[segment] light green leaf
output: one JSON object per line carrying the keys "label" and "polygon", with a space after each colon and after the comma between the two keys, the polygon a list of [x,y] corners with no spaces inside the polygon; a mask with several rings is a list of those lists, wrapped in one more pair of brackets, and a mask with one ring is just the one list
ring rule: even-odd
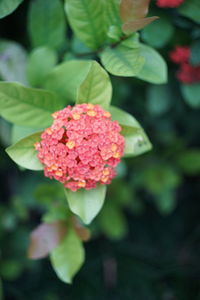
{"label": "light green leaf", "polygon": [[142,128],[138,129],[130,128],[124,128],[121,133],[124,136],[125,140],[125,145],[124,156],[127,157],[131,157],[140,155],[152,149],[152,146],[147,136]]}
{"label": "light green leaf", "polygon": [[172,24],[171,25],[171,20],[169,20],[164,16],[163,15],[160,19],[155,22],[152,23],[146,27],[142,30],[142,37],[143,41],[149,44],[150,46],[158,48],[161,48],[166,45],[171,38],[174,32],[174,28]]}
{"label": "light green leaf", "polygon": [[72,283],[72,280],[74,276],[81,267],[84,261],[85,257],[84,249],[82,245],[82,243],[74,231],[74,230],[70,229],[67,233],[66,237],[65,238],[58,247],[54,249],[51,253],[50,257],[52,265],[58,277],[63,281],[67,283]]}
{"label": "light green leaf", "polygon": [[61,100],[54,94],[48,91],[37,89],[29,88],[24,86],[17,83],[8,83],[0,82],[0,113],[2,117],[9,121],[13,123],[21,126],[25,126],[35,128],[47,127],[51,124],[53,120],[51,116],[52,113],[62,108]]}
{"label": "light green leaf", "polygon": [[27,72],[28,80],[31,85],[36,87],[41,86],[45,78],[48,74],[53,68],[56,64],[57,60],[57,55],[55,51],[50,48],[46,47],[41,47],[34,49],[30,54],[28,59]]}
{"label": "light green leaf", "polygon": [[65,0],[65,9],[70,24],[77,37],[82,41],[89,47],[96,50],[100,46],[102,46],[105,41],[106,33],[106,27],[104,15],[105,11],[105,6],[104,1],[88,0]]}
{"label": "light green leaf", "polygon": [[98,104],[102,106],[103,108],[107,109],[109,106],[111,100],[112,94],[112,86],[110,80],[110,79],[107,73],[97,62],[93,61],[92,60],[91,65],[89,71],[86,77],[83,82],[82,82],[78,91],[78,95],[76,103],[89,103]]}
{"label": "light green leaf", "polygon": [[108,47],[104,50],[100,56],[102,64],[103,64],[107,71],[114,75],[121,76],[129,77],[130,76],[135,76],[139,73],[142,68],[144,64],[144,59],[140,54],[139,49],[130,48],[125,46],[119,45],[118,47],[112,48]]}
{"label": "light green leaf", "polygon": [[107,0],[109,1],[105,1],[105,21],[107,25],[108,23],[108,28],[113,25],[121,29],[121,21],[119,9],[120,0]]}
{"label": "light green leaf", "polygon": [[111,114],[113,120],[117,120],[122,127],[129,127],[140,128],[140,126],[138,122],[133,116],[126,112],[121,109],[114,106],[110,106],[109,111]]}
{"label": "light green leaf", "polygon": [[68,189],[65,190],[66,195],[69,206],[72,212],[79,216],[85,224],[89,224],[94,219],[101,209],[104,203],[106,192],[106,186],[104,185],[99,185],[95,188],[90,190],[81,189],[75,192],[73,192]]}
{"label": "light green leaf", "polygon": [[58,94],[64,99],[75,102],[77,98],[78,92],[79,87],[86,77],[89,71],[91,65],[91,61],[86,61],[72,60],[63,63],[54,68],[52,72],[48,75],[44,84],[44,87],[49,90],[54,91]]}
{"label": "light green leaf", "polygon": [[161,115],[168,111],[170,108],[172,103],[171,102],[171,95],[169,87],[166,85],[150,85],[147,90],[147,109],[150,114],[157,116]]}
{"label": "light green leaf", "polygon": [[23,0],[0,0],[0,19],[10,14],[21,4]]}
{"label": "light green leaf", "polygon": [[152,83],[159,84],[163,84],[167,82],[167,66],[165,61],[164,60],[157,51],[150,47],[145,45],[141,44],[140,49],[140,55],[144,57],[145,58],[145,62],[142,68],[138,74],[137,75],[138,78]]}
{"label": "light green leaf", "polygon": [[100,214],[98,219],[102,230],[105,235],[109,238],[115,240],[121,239],[126,235],[128,230],[127,225],[126,219],[120,207],[117,206],[110,203],[109,203],[105,205]]}
{"label": "light green leaf", "polygon": [[90,102],[90,103],[99,104],[106,108],[108,107],[111,100],[112,92],[112,88],[110,80],[108,75],[104,69],[96,62],[92,60],[72,60],[63,63],[56,67],[54,69],[47,77],[44,85],[46,89],[49,89],[58,93],[61,97],[67,101],[71,101],[79,103]]}
{"label": "light green leaf", "polygon": [[190,1],[185,1],[180,7],[178,10],[180,14],[182,14],[184,16],[189,18],[198,23],[200,23],[200,4],[199,0],[188,0]]}
{"label": "light green leaf", "polygon": [[47,46],[58,49],[63,46],[66,40],[66,35],[65,31],[66,29],[66,25],[63,6],[60,0],[55,0],[51,1],[47,0],[35,0],[31,2],[28,17],[28,28],[29,34],[33,47]]}
{"label": "light green leaf", "polygon": [[43,167],[39,160],[37,156],[37,152],[34,146],[36,142],[40,141],[41,132],[38,132],[25,138],[19,141],[15,144],[7,148],[6,151],[7,153],[14,162],[23,167],[32,170],[43,170]]}
{"label": "light green leaf", "polygon": [[19,125],[13,125],[12,128],[11,134],[11,138],[12,144],[14,144],[20,140],[38,131],[38,129],[27,127],[17,126]]}
{"label": "light green leaf", "polygon": [[137,156],[151,150],[152,146],[147,136],[142,128],[135,118],[126,112],[118,108],[111,106],[109,109],[110,112],[113,120],[117,120],[122,128],[121,134],[125,137],[125,145],[124,156],[128,157],[131,156]]}
{"label": "light green leaf", "polygon": [[199,108],[200,106],[200,84],[195,84],[187,85],[183,84],[185,85],[181,85],[181,91],[183,95],[184,99],[187,104],[193,108]]}
{"label": "light green leaf", "polygon": [[3,80],[8,81],[17,81],[26,84],[27,82],[26,76],[26,72],[27,54],[25,50],[21,45],[16,43],[16,42],[4,40],[0,40],[0,75]]}

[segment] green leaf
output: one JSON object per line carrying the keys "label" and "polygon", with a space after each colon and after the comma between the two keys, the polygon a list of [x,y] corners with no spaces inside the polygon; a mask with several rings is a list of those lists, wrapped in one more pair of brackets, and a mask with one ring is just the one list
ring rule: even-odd
{"label": "green leaf", "polygon": [[145,58],[145,62],[142,68],[137,76],[138,78],[152,83],[159,84],[163,84],[167,82],[167,66],[165,61],[164,60],[157,51],[150,47],[145,45],[141,44],[140,48],[140,55]]}
{"label": "green leaf", "polygon": [[0,82],[0,112],[2,117],[9,121],[13,123],[21,126],[25,126],[35,128],[47,127],[51,124],[53,120],[51,116],[52,113],[62,108],[62,104],[60,103],[60,99],[54,94],[48,91],[37,89],[29,88],[24,86],[17,83],[8,83]]}
{"label": "green leaf", "polygon": [[95,188],[90,190],[81,189],[77,190],[79,191],[73,192],[68,189],[65,190],[66,195],[69,206],[72,212],[79,216],[85,224],[89,224],[94,219],[101,209],[104,203],[106,192],[106,186],[104,185],[99,185]]}
{"label": "green leaf", "polygon": [[[15,143],[23,138],[24,138],[38,131],[38,129],[28,127],[24,127],[16,125],[13,125],[12,128],[11,134],[11,138],[12,144],[16,144]],[[41,129],[42,131],[42,128]]]}
{"label": "green leaf", "polygon": [[54,68],[52,72],[48,75],[44,84],[45,88],[55,92],[68,101],[72,101],[75,102],[77,98],[78,92],[79,87],[86,77],[89,71],[91,65],[91,61],[86,61],[72,60],[63,63]]}
{"label": "green leaf", "polygon": [[109,29],[110,26],[114,26],[120,29],[121,33],[122,33],[121,28],[121,23],[119,7],[120,0],[108,0],[110,1],[105,1],[105,21],[108,26],[107,28]]}
{"label": "green leaf", "polygon": [[120,109],[113,106],[112,105],[109,109],[110,112],[113,120],[117,120],[122,128],[121,134],[125,137],[125,147],[124,156],[137,156],[151,150],[152,146],[147,136],[142,128],[135,118],[126,112]]}
{"label": "green leaf", "polygon": [[23,0],[0,0],[0,19],[10,14],[21,4]]}
{"label": "green leaf", "polygon": [[47,0],[35,0],[31,2],[28,17],[28,28],[29,34],[33,47],[47,46],[58,49],[63,46],[66,40],[66,33],[65,35],[66,25],[63,6],[60,0],[55,0],[51,1]]}
{"label": "green leaf", "polygon": [[36,87],[41,86],[45,78],[48,74],[53,68],[56,64],[57,60],[57,56],[55,51],[50,48],[46,47],[41,47],[34,49],[30,54],[28,60],[27,70],[27,74],[29,82],[31,85]]}
{"label": "green leaf", "polygon": [[200,150],[198,149],[189,149],[178,155],[177,159],[177,163],[184,173],[191,175],[198,175],[200,171]]}
{"label": "green leaf", "polygon": [[96,49],[104,44],[106,35],[106,26],[104,14],[105,12],[105,6],[104,1],[88,0],[65,0],[65,9],[70,24],[77,37],[86,44],[89,48]]}
{"label": "green leaf", "polygon": [[98,219],[102,230],[105,235],[109,238],[115,240],[121,239],[126,235],[128,230],[127,225],[126,219],[120,207],[116,207],[118,206],[109,203],[105,205],[100,214]]}
{"label": "green leaf", "polygon": [[21,45],[16,43],[16,42],[4,40],[0,40],[0,75],[3,80],[8,81],[17,81],[26,84],[27,82],[26,76],[26,72],[27,54],[25,50]]}
{"label": "green leaf", "polygon": [[101,61],[104,66],[107,70],[109,72],[114,75],[121,76],[129,77],[130,76],[135,76],[139,73],[142,68],[144,64],[144,58],[140,56],[140,54],[139,49],[135,49],[120,45],[114,48],[107,47],[100,55]]}
{"label": "green leaf", "polygon": [[86,77],[83,82],[82,82],[78,91],[78,94],[76,103],[89,103],[98,104],[102,106],[103,108],[107,109],[109,106],[111,100],[112,94],[112,86],[110,80],[110,79],[107,73],[97,62],[93,61],[92,60],[90,68]]}
{"label": "green leaf", "polygon": [[134,157],[142,154],[152,149],[152,146],[148,138],[143,129],[142,129],[127,128],[123,129],[121,133],[125,138],[125,145],[124,156],[127,157],[134,156]]}
{"label": "green leaf", "polygon": [[171,20],[169,20],[164,16],[157,20],[158,21],[152,23],[148,26],[142,30],[142,34],[141,34],[143,41],[150,45],[150,46],[158,48],[161,48],[167,44],[171,38],[174,32],[174,28],[172,24],[171,25]]}
{"label": "green leaf", "polygon": [[150,85],[147,90],[147,108],[148,112],[152,115],[158,116],[163,114],[169,110],[171,106],[171,94],[168,86],[166,85]]}
{"label": "green leaf", "polygon": [[181,91],[183,95],[185,102],[190,106],[195,109],[200,107],[200,85],[198,82],[197,84],[185,85],[186,84],[181,85]]}
{"label": "green leaf", "polygon": [[23,167],[32,170],[43,170],[43,166],[40,162],[37,156],[37,152],[34,146],[36,142],[40,141],[41,132],[38,132],[23,139],[19,141],[15,144],[7,148],[6,151],[7,153],[14,162]]}
{"label": "green leaf", "polygon": [[63,63],[56,67],[54,69],[47,77],[44,85],[46,89],[49,89],[58,93],[61,97],[67,101],[71,101],[79,103],[90,102],[90,103],[99,104],[106,108],[108,107],[111,100],[112,92],[112,88],[110,80],[108,75],[104,69],[96,62],[91,60],[72,60]]}
{"label": "green leaf", "polygon": [[67,283],[72,283],[72,280],[74,276],[81,267],[84,261],[85,257],[84,249],[82,245],[82,243],[74,231],[74,230],[70,229],[67,234],[65,238],[59,246],[52,251],[50,257],[52,265],[58,277],[63,281]]}
{"label": "green leaf", "polygon": [[189,18],[198,23],[200,23],[200,4],[199,0],[189,0],[191,1],[186,1],[182,4],[178,10],[180,14],[182,14],[184,16]]}

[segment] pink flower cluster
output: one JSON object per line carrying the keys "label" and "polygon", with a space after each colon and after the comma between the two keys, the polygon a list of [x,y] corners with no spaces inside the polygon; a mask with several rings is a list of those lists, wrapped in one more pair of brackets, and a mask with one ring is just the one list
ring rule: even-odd
{"label": "pink flower cluster", "polygon": [[195,66],[191,65],[190,61],[191,51],[189,47],[185,46],[176,46],[176,48],[172,51],[170,52],[169,56],[172,62],[179,64],[179,69],[177,73],[177,77],[180,81],[184,83],[189,84],[200,82],[200,65]]}
{"label": "pink flower cluster", "polygon": [[38,152],[38,157],[40,161],[44,166],[44,175],[52,179],[53,178],[63,183],[65,187],[75,191],[81,188],[90,189],[95,188],[97,183],[105,184],[109,184],[115,175],[115,168],[123,155],[125,142],[124,137],[120,134],[121,128],[117,121],[111,121],[111,117],[110,113],[102,109],[99,105],[87,104],[81,104],[73,107],[69,106],[53,114],[54,121],[51,127],[46,129],[41,136],[41,141],[36,143],[35,147]]}
{"label": "pink flower cluster", "polygon": [[179,6],[185,1],[183,0],[157,0],[157,6],[158,6],[162,8],[174,8]]}

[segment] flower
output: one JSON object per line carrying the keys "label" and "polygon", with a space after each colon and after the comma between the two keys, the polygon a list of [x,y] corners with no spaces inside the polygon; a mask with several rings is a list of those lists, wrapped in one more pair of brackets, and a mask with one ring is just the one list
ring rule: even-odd
{"label": "flower", "polygon": [[191,52],[189,47],[187,46],[176,46],[174,50],[172,50],[169,54],[169,58],[170,56],[171,61],[177,64],[184,63],[188,62],[190,57]]}
{"label": "flower", "polygon": [[169,56],[172,62],[173,62],[180,65],[179,68],[179,69],[176,75],[178,79],[182,82],[186,84],[190,84],[200,82],[200,65],[194,66],[190,64],[190,59],[191,51],[189,47],[185,46],[176,46],[176,48],[172,51],[169,54]]}
{"label": "flower", "polygon": [[104,184],[109,184],[115,175],[115,168],[120,161],[124,151],[124,146],[125,142],[124,137],[120,134],[121,128],[117,121],[112,121],[110,113],[102,109],[100,105],[86,104],[79,104],[73,107],[69,106],[61,110],[56,112],[52,115],[54,119],[53,124],[41,134],[41,140],[34,145],[38,153],[38,157],[40,161],[44,166],[44,175],[52,179],[53,178],[63,183],[65,187],[75,191],[81,188],[90,189],[95,188],[97,183]]}
{"label": "flower", "polygon": [[183,0],[157,0],[157,4],[156,2],[157,6],[158,6],[162,8],[174,8],[179,6],[185,1]]}
{"label": "flower", "polygon": [[181,64],[180,68],[177,73],[177,78],[182,82],[186,84],[189,84],[196,83],[200,82],[200,66],[193,66],[188,63],[183,63],[185,64]]}

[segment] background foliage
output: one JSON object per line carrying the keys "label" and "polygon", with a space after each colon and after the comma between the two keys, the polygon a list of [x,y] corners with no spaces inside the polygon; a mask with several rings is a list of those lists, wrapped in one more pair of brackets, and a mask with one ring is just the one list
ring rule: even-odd
{"label": "background foliage", "polygon": [[[149,153],[137,158],[128,158],[121,163],[117,177],[109,188],[104,208],[90,227],[93,236],[92,240],[86,243],[86,262],[74,280],[73,285],[68,286],[58,280],[47,260],[31,261],[26,258],[27,247],[30,233],[41,221],[41,215],[48,222],[62,217],[62,210],[55,203],[64,201],[65,197],[58,185],[44,178],[42,174],[29,171],[20,171],[4,152],[4,148],[17,140],[23,131],[25,136],[32,133],[30,129],[23,128],[21,123],[11,128],[11,124],[0,118],[1,161],[0,166],[1,186],[0,227],[0,298],[21,300],[29,298],[36,300],[78,299],[149,300],[153,299],[176,300],[200,299],[200,289],[199,240],[200,236],[199,219],[199,175],[200,165],[199,134],[199,83],[192,88],[179,83],[176,78],[176,66],[169,61],[168,54],[176,45],[189,45],[192,49],[192,63],[199,64],[199,51],[200,32],[198,11],[193,7],[200,5],[194,0],[176,9],[160,9],[152,2],[149,16],[157,15],[161,18],[141,31],[141,40],[151,47],[155,47],[168,61],[169,75],[168,84],[154,85],[163,80],[159,72],[160,62],[155,68],[155,77],[146,72],[137,77],[148,80],[149,75],[152,84],[133,77],[124,79],[124,73],[130,72],[130,68],[115,69],[115,60],[128,44],[115,48],[112,52],[108,49],[98,57],[110,72],[121,77],[111,76],[114,94],[112,104],[120,107],[134,115],[142,125],[153,143],[154,149]],[[80,32],[78,23],[73,24],[77,9],[73,7],[79,1],[69,0],[65,6],[69,22],[80,39],[84,39],[85,45],[73,36],[69,28],[66,33],[66,21],[62,4],[58,1],[34,0],[36,1],[24,1],[14,13],[0,21],[0,71],[1,79],[7,81],[17,80],[22,83],[38,87],[61,58],[69,62],[71,58],[91,58],[91,53],[84,57],[82,53],[89,52],[88,47],[96,51],[102,42],[102,35],[109,28],[109,24],[102,24],[101,19],[95,31],[92,25],[93,37],[87,35],[87,30]],[[113,42],[118,34],[119,19],[115,19],[115,28],[110,28],[109,37]],[[87,7],[95,20],[101,8],[100,1],[93,7]],[[54,90],[55,76],[52,72],[44,84]],[[53,95],[42,95],[47,100],[51,98],[57,110],[57,102]],[[35,119],[39,129],[49,125],[42,124],[40,119]],[[52,202],[52,210],[44,215],[46,208]],[[134,61],[133,66],[139,68],[141,63]],[[23,1],[13,1],[15,8]],[[48,23],[44,19],[44,10],[48,17]],[[89,16],[82,14],[83,22]],[[62,69],[56,70],[62,78]],[[33,116],[39,117],[37,110]],[[1,18],[5,15],[2,8]],[[3,89],[6,83],[0,83]],[[24,98],[28,98],[24,89]],[[75,97],[72,93],[70,100]],[[23,120],[21,115],[18,120]]]}

